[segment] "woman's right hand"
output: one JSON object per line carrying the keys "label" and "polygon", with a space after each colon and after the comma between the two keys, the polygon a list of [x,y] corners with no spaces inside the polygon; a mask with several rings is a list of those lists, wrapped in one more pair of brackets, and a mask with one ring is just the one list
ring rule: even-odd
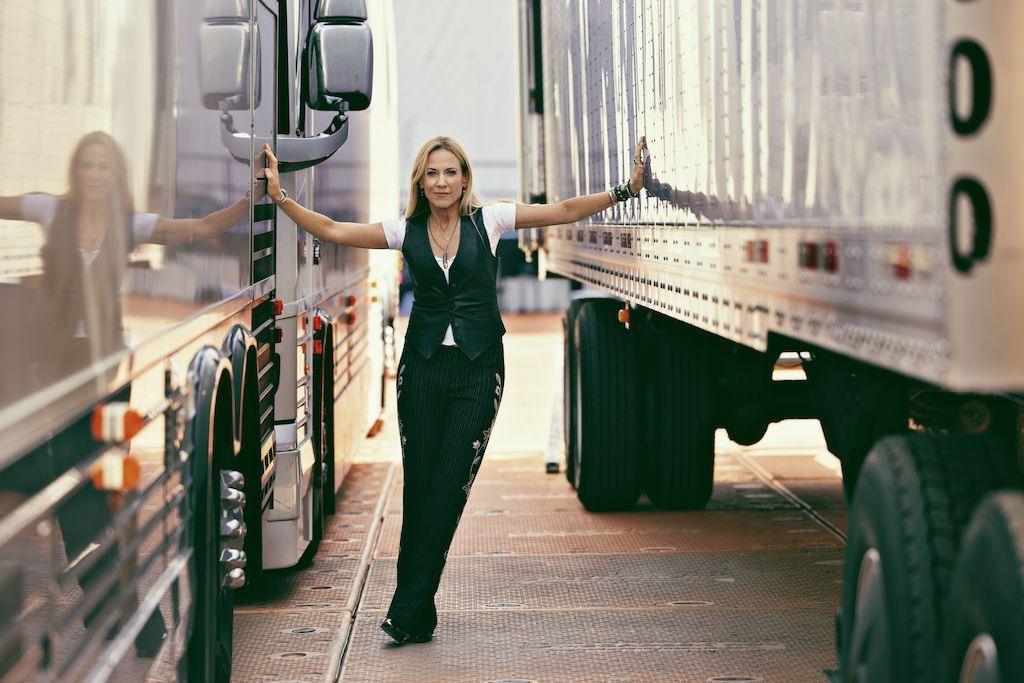
{"label": "woman's right hand", "polygon": [[266,166],[264,170],[264,174],[267,182],[266,189],[267,193],[275,203],[281,201],[283,196],[281,190],[280,180],[278,170],[278,160],[270,148],[269,144],[265,143],[263,149],[263,154],[266,159]]}

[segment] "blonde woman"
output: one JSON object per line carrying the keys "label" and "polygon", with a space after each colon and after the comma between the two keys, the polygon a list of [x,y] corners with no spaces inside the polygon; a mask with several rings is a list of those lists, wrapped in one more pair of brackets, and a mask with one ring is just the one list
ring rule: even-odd
{"label": "blonde woman", "polygon": [[397,377],[397,409],[404,471],[403,518],[397,567],[397,587],[381,628],[398,643],[429,641],[438,622],[434,599],[454,533],[484,455],[504,389],[503,327],[496,296],[497,244],[502,233],[515,229],[574,223],[638,194],[643,182],[643,137],[636,147],[631,180],[610,190],[544,205],[499,202],[483,205],[474,193],[472,167],[462,146],[450,136],[427,140],[414,159],[405,218],[367,224],[339,223],[299,205],[280,188],[277,160],[267,146],[267,191],[276,204],[300,227],[321,240],[356,247],[401,250],[411,273],[414,300]]}

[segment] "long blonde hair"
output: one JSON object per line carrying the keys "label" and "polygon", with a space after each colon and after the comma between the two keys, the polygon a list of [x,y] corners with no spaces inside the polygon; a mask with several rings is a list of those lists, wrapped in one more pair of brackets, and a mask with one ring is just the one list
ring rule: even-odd
{"label": "long blonde hair", "polygon": [[473,173],[468,157],[463,147],[453,138],[445,136],[437,136],[429,140],[421,147],[414,160],[410,180],[410,186],[405,218],[410,219],[429,211],[429,203],[425,196],[419,193],[419,183],[425,175],[429,155],[435,150],[442,149],[450,151],[459,161],[463,175],[467,178],[467,184],[460,202],[460,215],[469,214],[484,205],[475,194],[473,186]]}
{"label": "long blonde hair", "polygon": [[82,201],[82,192],[78,169],[85,151],[89,147],[94,145],[102,147],[109,155],[113,166],[114,186],[110,199],[111,207],[116,212],[133,213],[133,202],[129,184],[129,173],[125,156],[120,146],[111,135],[102,131],[93,131],[83,136],[78,142],[72,154],[68,169],[68,190],[65,197],[77,205]]}

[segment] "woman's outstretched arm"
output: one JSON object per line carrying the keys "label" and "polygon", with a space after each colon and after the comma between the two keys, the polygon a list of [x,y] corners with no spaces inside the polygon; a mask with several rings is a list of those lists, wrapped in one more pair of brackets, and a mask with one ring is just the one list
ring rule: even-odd
{"label": "woman's outstretched arm", "polygon": [[6,196],[0,197],[0,219],[15,220],[24,220],[22,208],[23,196]]}
{"label": "woman's outstretched arm", "polygon": [[337,222],[324,215],[305,208],[290,198],[285,199],[281,191],[277,160],[267,144],[263,150],[267,160],[266,175],[268,195],[300,228],[323,241],[356,247],[385,249],[389,247],[382,222],[369,224],[357,223]]}
{"label": "woman's outstretched arm", "polygon": [[157,219],[152,236],[149,241],[157,244],[174,245],[210,239],[219,235],[245,219],[249,204],[248,196],[243,196],[232,205],[218,210],[200,218],[192,218],[172,219],[161,217]]}
{"label": "woman's outstretched arm", "polygon": [[[616,203],[608,191],[572,198],[553,204],[516,204],[516,228],[531,228],[574,223],[610,207]],[[634,155],[634,164],[629,185],[630,192],[635,196],[643,186],[644,166],[642,154],[646,146],[645,138],[641,137],[636,147]]]}

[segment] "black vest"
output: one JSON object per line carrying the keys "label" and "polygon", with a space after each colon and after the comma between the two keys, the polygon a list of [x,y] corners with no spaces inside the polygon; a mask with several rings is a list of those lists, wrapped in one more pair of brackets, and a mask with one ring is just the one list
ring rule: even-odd
{"label": "black vest", "polygon": [[500,316],[497,300],[496,279],[499,259],[491,252],[489,241],[484,238],[482,212],[477,212],[472,216],[462,216],[460,223],[460,239],[457,252],[449,267],[450,283],[446,282],[444,274],[431,249],[427,225],[428,212],[408,220],[402,250],[413,283],[413,304],[405,341],[427,359],[437,350],[444,338],[447,327],[451,323],[455,342],[470,359],[474,359],[499,339],[506,331]]}

